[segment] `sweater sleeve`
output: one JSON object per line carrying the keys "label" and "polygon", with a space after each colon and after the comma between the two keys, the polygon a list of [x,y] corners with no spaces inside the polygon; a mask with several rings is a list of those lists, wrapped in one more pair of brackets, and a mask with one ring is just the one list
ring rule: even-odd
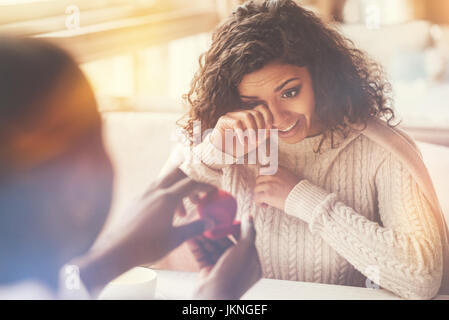
{"label": "sweater sleeve", "polygon": [[[188,177],[198,181],[211,184],[222,189],[223,171],[225,167],[237,162],[236,158],[224,153],[213,145],[210,140],[210,134],[200,143],[194,146],[188,146],[184,144],[178,144],[172,151],[169,157],[163,167],[159,175],[162,176],[178,166]],[[175,215],[174,222],[175,225],[181,225],[193,221],[196,217],[196,206],[187,197],[183,201],[186,212],[185,216]]]}
{"label": "sweater sleeve", "polygon": [[218,187],[221,187],[223,169],[228,166],[237,163],[239,159],[223,152],[214,146],[210,140],[210,134],[199,144],[192,147],[186,147],[184,150],[184,159],[182,163],[179,167],[186,175],[196,180],[212,184]]}
{"label": "sweater sleeve", "polygon": [[[441,284],[443,265],[442,246],[437,224],[430,204],[409,172],[393,155],[389,154],[378,168],[375,178],[379,212],[381,224],[373,222],[338,200],[336,195],[328,192],[306,180],[297,184],[287,197],[284,211],[307,222],[312,233],[321,235],[323,239],[359,271],[382,287],[404,298],[411,299],[430,299],[437,294]],[[372,278],[373,269],[377,274],[377,279]]]}

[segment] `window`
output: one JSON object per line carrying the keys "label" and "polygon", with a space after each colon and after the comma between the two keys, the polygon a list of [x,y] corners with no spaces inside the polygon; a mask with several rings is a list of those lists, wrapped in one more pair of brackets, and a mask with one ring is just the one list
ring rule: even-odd
{"label": "window", "polygon": [[83,69],[89,77],[91,82],[97,94],[101,111],[117,110],[124,111],[134,110],[145,111],[177,112],[182,111],[181,96],[188,91],[192,77],[198,65],[198,56],[206,50],[210,35],[209,33],[200,33],[163,44],[144,48],[125,55],[120,55],[83,64]]}
{"label": "window", "polygon": [[148,110],[161,109],[160,104],[148,102],[165,100],[159,97],[173,98],[173,103],[165,103],[165,111],[180,110],[181,95],[188,90],[188,85],[197,66],[199,56],[207,47],[209,33],[219,21],[216,0],[47,0],[0,0],[0,33],[11,33],[48,38],[72,52],[88,76],[98,96],[101,110]]}

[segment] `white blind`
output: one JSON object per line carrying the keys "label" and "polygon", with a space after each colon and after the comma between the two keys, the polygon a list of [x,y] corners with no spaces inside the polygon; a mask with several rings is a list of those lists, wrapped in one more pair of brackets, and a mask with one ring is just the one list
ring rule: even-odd
{"label": "white blind", "polygon": [[27,35],[48,38],[65,47],[75,54],[80,62],[86,62],[105,57],[127,52],[148,46],[168,42],[172,40],[212,30],[219,21],[216,5],[216,0],[68,0],[0,0],[0,33]]}

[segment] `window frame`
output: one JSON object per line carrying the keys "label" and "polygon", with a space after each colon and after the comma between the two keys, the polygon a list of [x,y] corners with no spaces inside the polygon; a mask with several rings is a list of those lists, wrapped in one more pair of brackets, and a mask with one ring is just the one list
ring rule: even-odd
{"label": "window frame", "polygon": [[[124,54],[150,46],[162,44],[181,38],[204,32],[210,32],[220,21],[220,16],[217,10],[217,2],[212,0],[208,2],[203,1],[195,6],[196,0],[192,2],[193,8],[181,8],[181,0],[158,0],[147,2],[140,0],[49,0],[27,3],[0,5],[0,33],[6,33],[45,38],[65,48],[73,54],[80,64],[120,54]],[[80,10],[80,28],[67,29],[65,22],[68,16],[65,11],[68,5],[76,5]]]}

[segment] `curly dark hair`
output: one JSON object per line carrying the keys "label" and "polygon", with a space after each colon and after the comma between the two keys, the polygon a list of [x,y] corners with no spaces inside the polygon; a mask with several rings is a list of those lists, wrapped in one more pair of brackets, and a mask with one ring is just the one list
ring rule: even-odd
{"label": "curly dark hair", "polygon": [[275,61],[307,68],[311,75],[316,103],[315,112],[326,129],[321,140],[320,147],[326,137],[330,137],[334,148],[334,131],[341,131],[346,138],[348,124],[365,124],[371,116],[382,118],[391,126],[390,121],[394,119],[394,112],[391,106],[391,86],[385,77],[382,68],[337,31],[323,22],[313,13],[303,8],[291,0],[267,0],[263,1],[250,1],[238,7],[213,33],[211,47],[199,59],[200,67],[195,75],[189,92],[183,96],[190,108],[186,123],[180,123],[191,137],[193,132],[193,121],[201,120],[203,131],[214,127],[220,116],[244,107],[237,88],[244,75],[259,70],[269,63]]}

